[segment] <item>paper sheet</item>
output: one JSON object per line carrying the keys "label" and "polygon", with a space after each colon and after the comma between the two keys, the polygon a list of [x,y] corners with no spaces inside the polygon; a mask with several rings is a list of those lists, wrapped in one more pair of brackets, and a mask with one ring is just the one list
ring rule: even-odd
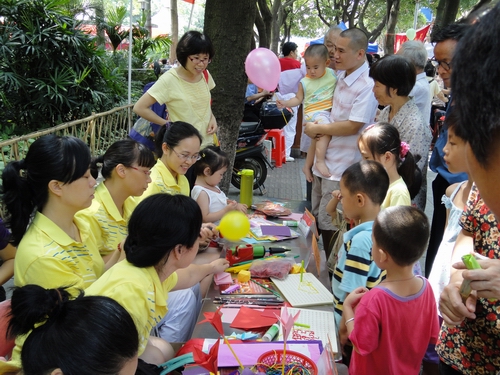
{"label": "paper sheet", "polygon": [[[291,341],[298,341],[321,340],[325,348],[327,347],[329,338],[334,350],[337,350],[337,346],[335,326],[333,311],[333,306],[331,311],[323,311],[308,309],[290,308],[289,306],[288,311],[289,314],[295,314],[300,311],[300,314],[296,322],[302,325],[308,325],[309,327],[294,326],[292,332],[288,338]],[[282,330],[280,326],[280,331],[278,336],[278,340],[282,340]]]}
{"label": "paper sheet", "polygon": [[321,305],[333,304],[333,296],[313,274],[309,273],[304,273],[302,283],[300,280],[301,274],[289,274],[286,279],[282,280],[271,278],[272,281],[282,294],[293,307],[301,307]]}

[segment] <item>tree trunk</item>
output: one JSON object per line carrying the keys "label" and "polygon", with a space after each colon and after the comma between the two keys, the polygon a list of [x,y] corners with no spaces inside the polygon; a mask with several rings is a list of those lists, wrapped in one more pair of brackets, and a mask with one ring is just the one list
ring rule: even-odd
{"label": "tree trunk", "polygon": [[281,23],[283,19],[283,12],[281,0],[274,0],[271,11],[273,19],[271,31],[271,43],[270,48],[274,53],[279,54],[279,42]]}
{"label": "tree trunk", "polygon": [[[258,9],[256,11],[255,22],[255,26],[257,29],[259,42],[259,46],[268,48],[269,46],[269,41],[266,26],[262,16],[261,15]],[[253,47],[255,47],[255,39],[253,39],[254,43]]]}
{"label": "tree trunk", "polygon": [[226,192],[228,191],[239,129],[243,114],[244,100],[247,82],[247,78],[244,71],[244,62],[249,52],[253,35],[253,25],[255,20],[256,0],[239,0],[235,6],[235,0],[206,0],[204,31],[211,39],[217,52],[213,62],[209,67],[217,86],[212,91],[212,109],[219,127],[218,133],[223,150],[228,153],[231,164],[220,185],[221,189]]}
{"label": "tree trunk", "polygon": [[443,25],[447,25],[455,22],[457,15],[460,3],[460,1],[458,0],[448,0],[447,3],[444,15],[443,16]]}
{"label": "tree trunk", "polygon": [[178,15],[177,0],[170,0],[171,22],[171,33],[170,37],[172,42],[170,48],[170,55],[169,59],[171,64],[174,64],[177,58],[176,53],[176,48],[178,41]]}
{"label": "tree trunk", "polygon": [[395,28],[396,28],[400,5],[400,0],[388,0],[387,5],[387,16],[388,20],[387,25],[387,34],[385,43],[384,48],[384,52],[386,55],[390,55],[394,54]]}
{"label": "tree trunk", "polygon": [[260,34],[260,29],[259,32],[259,47],[269,48],[270,44],[271,31],[273,22],[273,17],[271,12],[267,4],[266,0],[258,0],[258,7],[265,29],[265,40]]}

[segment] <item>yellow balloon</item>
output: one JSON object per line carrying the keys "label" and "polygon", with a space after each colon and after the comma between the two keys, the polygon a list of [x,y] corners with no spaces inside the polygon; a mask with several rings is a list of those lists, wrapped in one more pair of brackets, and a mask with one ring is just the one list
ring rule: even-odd
{"label": "yellow balloon", "polygon": [[247,235],[250,229],[250,223],[248,217],[243,213],[239,211],[231,211],[223,216],[218,227],[223,237],[231,241],[238,241]]}

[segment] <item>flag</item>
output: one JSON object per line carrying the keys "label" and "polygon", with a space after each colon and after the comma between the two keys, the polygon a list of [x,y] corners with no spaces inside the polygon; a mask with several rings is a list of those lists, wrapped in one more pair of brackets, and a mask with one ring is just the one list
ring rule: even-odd
{"label": "flag", "polygon": [[182,0],[186,2],[194,5],[195,1],[196,0]]}

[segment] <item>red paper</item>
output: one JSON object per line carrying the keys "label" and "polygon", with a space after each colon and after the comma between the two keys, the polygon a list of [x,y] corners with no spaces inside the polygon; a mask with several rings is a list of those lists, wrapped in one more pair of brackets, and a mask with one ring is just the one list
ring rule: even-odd
{"label": "red paper", "polygon": [[218,333],[222,336],[224,335],[224,332],[222,324],[222,314],[220,310],[221,310],[222,306],[221,306],[214,312],[204,312],[205,319],[197,323],[199,324],[203,323],[208,322],[216,329]]}
{"label": "red paper", "polygon": [[272,326],[279,319],[275,316],[263,315],[265,314],[261,311],[243,306],[239,310],[239,312],[230,326],[232,328],[247,330],[258,329]]}

